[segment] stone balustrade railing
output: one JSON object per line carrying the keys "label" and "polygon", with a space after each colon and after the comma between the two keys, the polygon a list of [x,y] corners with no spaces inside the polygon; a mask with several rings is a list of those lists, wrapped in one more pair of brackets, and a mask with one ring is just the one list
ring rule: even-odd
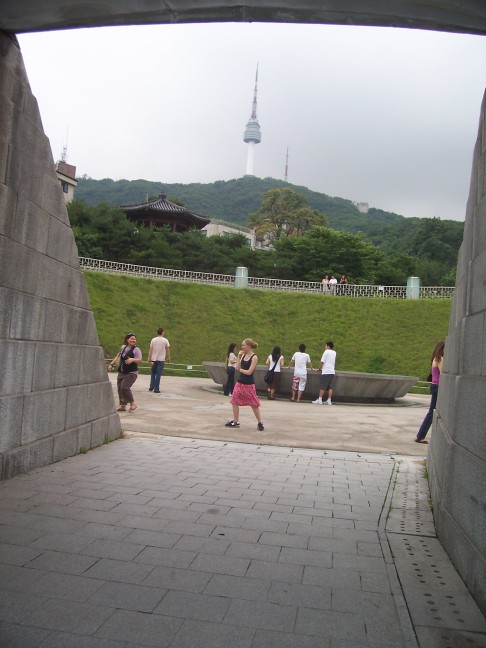
{"label": "stone balustrade railing", "polygon": [[[236,283],[235,276],[231,275],[152,267],[90,258],[79,257],[80,267],[85,270],[166,280],[200,283],[235,287]],[[254,277],[248,277],[247,288],[280,291],[315,293],[319,293],[325,296],[330,295],[375,298],[384,298],[407,299],[407,286],[394,286],[362,285],[354,284],[336,285],[333,291],[327,290],[323,293],[322,284],[318,282],[297,281]],[[418,290],[418,298],[425,299],[452,298],[454,292],[454,287],[445,287],[441,286],[429,287],[421,286]]]}

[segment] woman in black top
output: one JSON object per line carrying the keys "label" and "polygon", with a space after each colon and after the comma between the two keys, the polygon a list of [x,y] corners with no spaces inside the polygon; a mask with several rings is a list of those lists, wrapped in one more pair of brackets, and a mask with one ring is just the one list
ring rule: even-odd
{"label": "woman in black top", "polygon": [[[118,367],[117,385],[120,404],[116,411],[126,411],[126,405],[130,404],[129,411],[133,412],[137,409],[131,389],[138,376],[138,365],[142,359],[142,354],[140,350],[136,345],[137,341],[135,334],[130,333],[125,336],[124,343],[120,350],[110,364],[111,369]],[[119,365],[116,364],[119,359]]]}
{"label": "woman in black top", "polygon": [[263,431],[264,427],[261,421],[260,408],[260,402],[256,393],[253,374],[258,363],[258,358],[253,352],[259,344],[248,338],[242,341],[242,347],[237,359],[236,369],[239,373],[239,377],[232,394],[231,402],[233,410],[233,419],[225,424],[228,427],[239,427],[239,406],[250,406],[257,420],[257,430]]}

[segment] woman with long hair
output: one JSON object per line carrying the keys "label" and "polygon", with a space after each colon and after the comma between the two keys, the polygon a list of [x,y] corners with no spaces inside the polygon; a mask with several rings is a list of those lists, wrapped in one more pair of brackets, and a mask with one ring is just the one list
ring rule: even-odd
{"label": "woman with long hair", "polygon": [[253,352],[259,345],[251,339],[247,338],[243,340],[236,364],[236,369],[239,373],[239,378],[235,385],[231,399],[233,414],[233,419],[225,424],[226,427],[239,427],[239,406],[250,406],[257,420],[257,430],[262,431],[265,429],[261,420],[260,407],[260,402],[257,395],[254,380],[254,372],[258,362],[258,358]]}
{"label": "woman with long hair", "polygon": [[227,396],[231,395],[233,391],[235,382],[235,374],[236,368],[237,358],[234,352],[236,348],[236,343],[230,343],[228,347],[226,359],[226,367],[227,379],[226,383],[224,387],[224,395]]}
{"label": "woman with long hair", "polygon": [[431,426],[433,419],[433,413],[436,407],[439,386],[440,376],[442,369],[443,358],[445,342],[440,340],[436,345],[432,354],[431,361],[431,378],[432,378],[430,387],[431,399],[428,411],[421,425],[416,437],[415,442],[420,443],[427,444],[428,442],[425,438]]}
{"label": "woman with long hair", "polygon": [[275,346],[273,350],[271,355],[269,355],[266,361],[266,364],[270,369],[274,368],[273,374],[273,378],[272,382],[268,386],[268,400],[275,400],[275,393],[279,391],[280,387],[281,369],[284,363],[284,358],[282,354],[279,346]]}

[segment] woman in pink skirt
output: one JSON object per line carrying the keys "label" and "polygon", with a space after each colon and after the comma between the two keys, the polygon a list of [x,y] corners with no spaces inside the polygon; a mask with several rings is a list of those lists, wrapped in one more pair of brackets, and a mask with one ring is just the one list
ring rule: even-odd
{"label": "woman in pink skirt", "polygon": [[239,377],[232,394],[231,401],[233,412],[233,420],[229,421],[224,425],[227,427],[239,427],[239,406],[250,406],[257,420],[257,430],[263,431],[264,427],[261,421],[260,408],[260,402],[257,395],[255,387],[253,374],[258,363],[258,358],[253,352],[259,344],[248,338],[243,340],[241,350],[239,353],[235,371],[239,372]]}

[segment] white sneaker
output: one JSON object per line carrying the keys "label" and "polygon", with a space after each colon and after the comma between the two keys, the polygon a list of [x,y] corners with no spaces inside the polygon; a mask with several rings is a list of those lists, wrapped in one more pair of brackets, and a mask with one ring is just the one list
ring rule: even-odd
{"label": "white sneaker", "polygon": [[332,405],[332,402],[329,398],[326,402],[326,405]]}
{"label": "white sneaker", "polygon": [[317,399],[313,401],[312,400],[312,404],[317,404],[321,405],[323,404],[322,399],[319,398]]}

